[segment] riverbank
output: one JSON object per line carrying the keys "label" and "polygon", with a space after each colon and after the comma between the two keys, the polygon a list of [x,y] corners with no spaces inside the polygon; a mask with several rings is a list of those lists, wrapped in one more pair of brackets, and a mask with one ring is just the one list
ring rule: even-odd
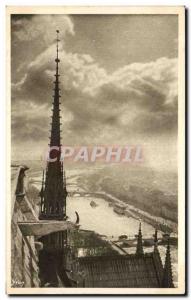
{"label": "riverbank", "polygon": [[161,231],[165,233],[167,233],[165,232],[177,234],[177,225],[176,223],[169,220],[165,220],[164,218],[157,217],[152,215],[147,212],[146,212],[127,203],[117,198],[110,194],[103,191],[101,192],[93,193],[98,197],[104,198],[107,202],[112,203],[113,203],[113,205],[117,204],[121,205],[125,204],[127,206],[125,210],[125,215],[128,217],[132,217],[138,220],[142,220],[146,222]]}
{"label": "riverbank", "polygon": [[90,193],[90,192],[84,190],[79,192],[78,188],[76,194],[73,190],[72,195],[81,196],[81,197],[86,196],[84,197],[90,196],[102,199],[109,203],[110,206],[114,207],[117,205],[121,205],[121,206],[125,205],[126,207],[124,210],[124,215],[127,217],[131,217],[137,220],[141,220],[147,223],[161,231],[165,233],[172,233],[176,235],[177,235],[177,225],[176,223],[169,220],[167,220],[163,218],[154,216],[145,211],[142,210],[132,205],[128,204],[127,203],[112,195],[103,191],[95,192]]}
{"label": "riverbank", "polygon": [[132,167],[114,165],[112,166],[104,166],[98,170],[96,169],[91,172],[86,172],[77,178],[77,185],[84,188],[87,191],[92,193],[103,192],[108,194],[116,198],[129,206],[129,211],[140,218],[144,217],[147,221],[159,226],[162,231],[177,232],[178,214],[177,174],[169,172],[161,172],[148,168],[138,166]]}

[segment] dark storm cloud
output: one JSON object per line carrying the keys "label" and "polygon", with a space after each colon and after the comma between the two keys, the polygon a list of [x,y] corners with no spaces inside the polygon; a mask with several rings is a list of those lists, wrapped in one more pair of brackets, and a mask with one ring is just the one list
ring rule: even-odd
{"label": "dark storm cloud", "polygon": [[[112,133],[111,127],[117,127],[118,132],[126,131],[126,127],[135,134],[146,133],[158,134],[168,131],[176,131],[177,125],[176,111],[177,111],[176,60],[172,59],[163,58],[148,64],[139,64],[127,66],[109,75],[101,68],[91,60],[87,61],[82,55],[68,54],[61,52],[63,57],[60,74],[65,71],[64,75],[60,80],[62,99],[62,109],[66,122],[65,126],[72,132],[80,136],[81,134],[86,135],[86,139],[90,138],[90,140],[98,135],[100,128],[104,132],[109,130]],[[51,51],[47,51],[28,66],[27,73],[21,81],[13,86],[13,93],[17,98],[31,101],[39,105],[45,104],[50,106],[53,84],[54,64],[49,64]],[[67,124],[67,116],[65,111],[71,112],[73,118],[69,119]],[[31,122],[30,127],[30,134],[33,126]],[[133,112],[136,112],[135,117]]]}

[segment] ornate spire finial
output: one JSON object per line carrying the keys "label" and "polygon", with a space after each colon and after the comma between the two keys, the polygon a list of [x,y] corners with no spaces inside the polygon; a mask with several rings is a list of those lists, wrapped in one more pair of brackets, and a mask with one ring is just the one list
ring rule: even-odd
{"label": "ornate spire finial", "polygon": [[143,249],[142,236],[141,225],[141,221],[139,224],[139,230],[137,238],[137,242],[136,253],[138,255],[143,255],[144,253]]}
{"label": "ornate spire finial", "polygon": [[163,278],[162,286],[165,288],[173,288],[174,286],[173,281],[172,270],[171,263],[170,246],[170,236],[169,236],[167,244],[166,253],[164,269]]}

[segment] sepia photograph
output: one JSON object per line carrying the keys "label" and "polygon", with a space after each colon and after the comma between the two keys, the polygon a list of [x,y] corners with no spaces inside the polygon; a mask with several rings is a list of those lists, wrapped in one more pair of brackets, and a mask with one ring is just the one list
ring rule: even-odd
{"label": "sepia photograph", "polygon": [[7,294],[103,294],[181,295],[185,293],[185,108],[185,10],[184,6],[136,7],[35,7],[8,7],[7,8],[7,154],[7,267]]}

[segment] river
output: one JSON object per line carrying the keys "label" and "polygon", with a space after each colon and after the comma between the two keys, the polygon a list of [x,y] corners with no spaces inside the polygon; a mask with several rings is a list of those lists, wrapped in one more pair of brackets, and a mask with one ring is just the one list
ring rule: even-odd
{"label": "river", "polygon": [[[75,196],[77,197],[67,197],[67,215],[72,219],[70,220],[75,220],[74,212],[76,211],[79,213],[80,219],[81,228],[84,229],[93,230],[100,234],[111,236],[118,236],[122,234],[127,234],[128,236],[132,236],[138,233],[139,221],[130,217],[130,218],[125,216],[116,214],[113,210],[113,207],[109,207],[107,202],[103,199],[98,198],[94,197],[81,197]],[[142,225],[142,230],[143,234],[154,234],[154,228],[148,224],[143,222]],[[96,207],[91,207],[90,203],[93,200],[98,206]]]}

